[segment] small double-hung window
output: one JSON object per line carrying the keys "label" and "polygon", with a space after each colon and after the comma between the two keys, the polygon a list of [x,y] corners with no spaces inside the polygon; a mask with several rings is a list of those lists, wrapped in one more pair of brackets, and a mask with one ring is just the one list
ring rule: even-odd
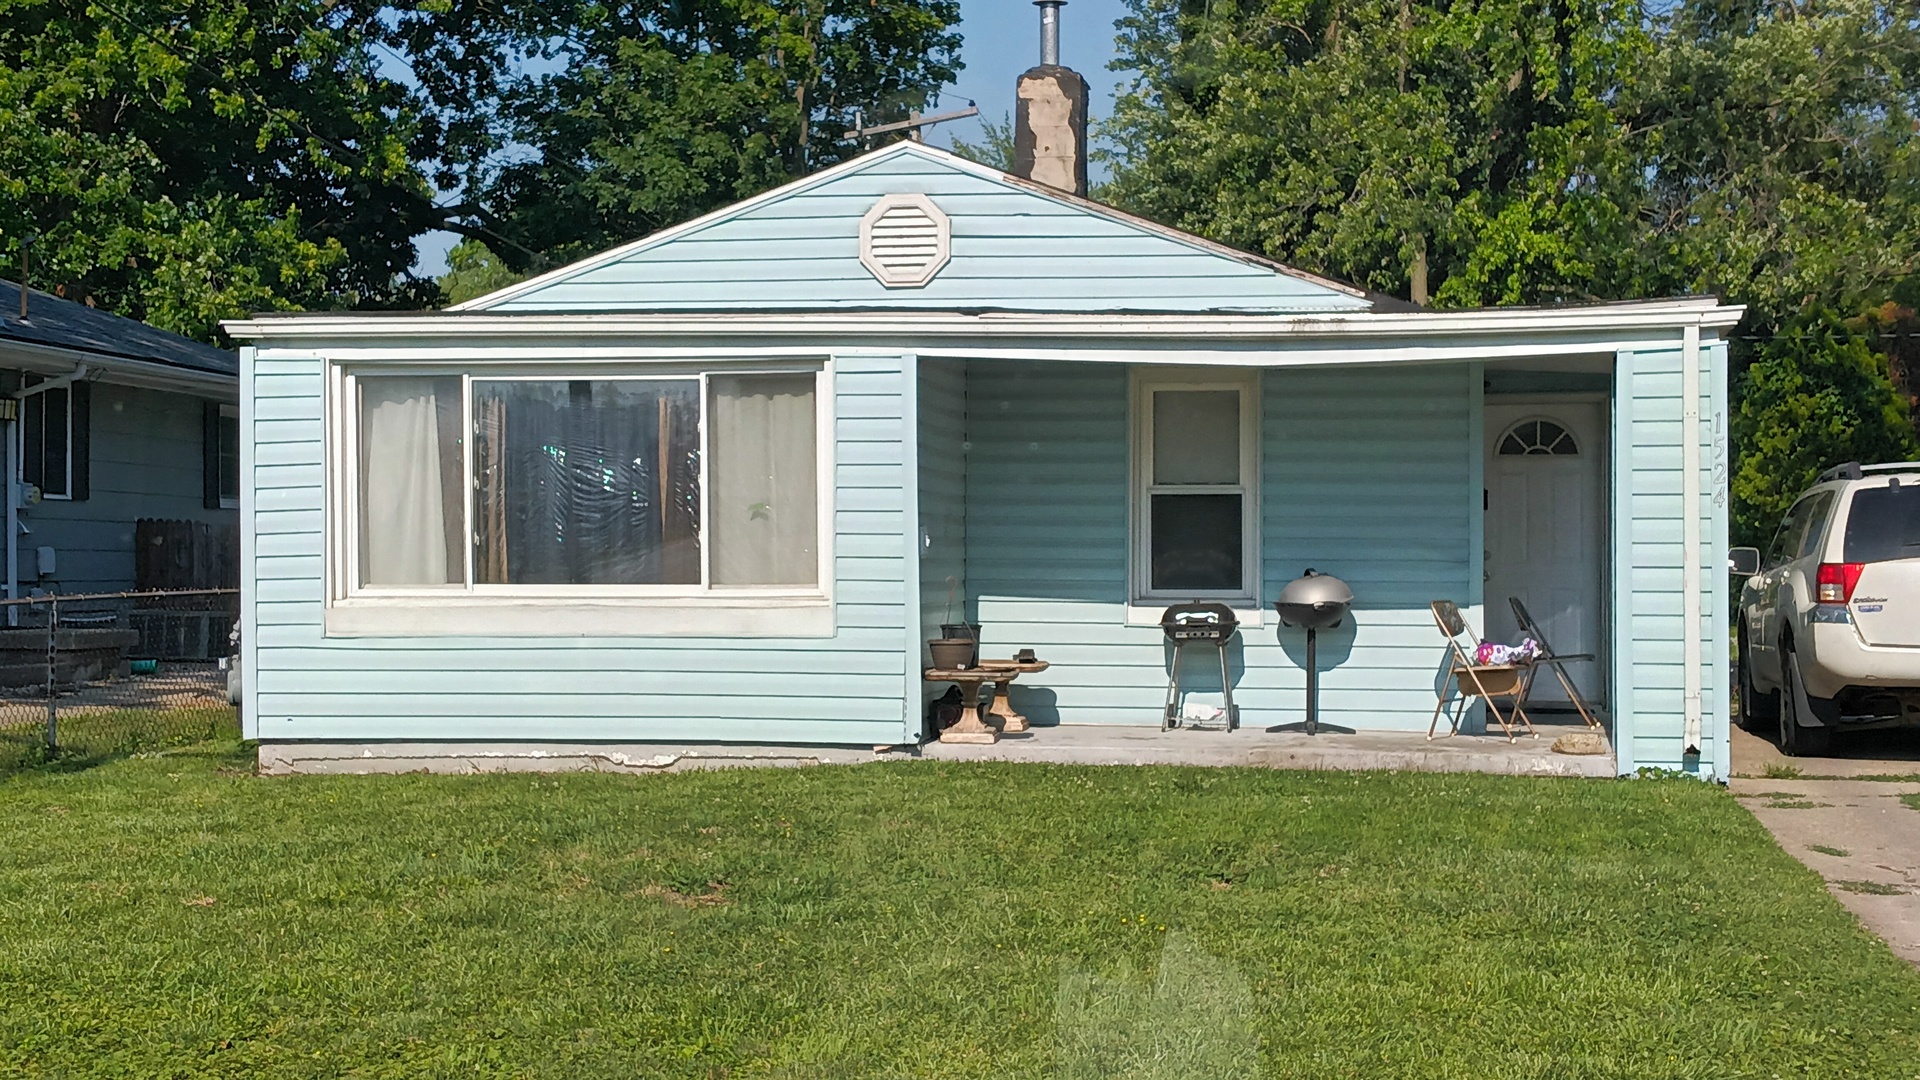
{"label": "small double-hung window", "polygon": [[1136,382],[1133,531],[1134,599],[1151,603],[1203,598],[1257,605],[1259,583],[1256,377],[1195,380],[1177,375],[1144,377]]}
{"label": "small double-hung window", "polygon": [[507,596],[666,597],[819,595],[823,576],[818,369],[777,371],[710,371],[629,377],[462,374],[353,374],[342,386],[349,413],[352,498],[344,569],[353,594],[430,596],[445,592]]}

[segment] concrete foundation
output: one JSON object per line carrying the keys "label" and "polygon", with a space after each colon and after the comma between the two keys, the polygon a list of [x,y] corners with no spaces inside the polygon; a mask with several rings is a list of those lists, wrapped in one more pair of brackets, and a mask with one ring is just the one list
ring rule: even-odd
{"label": "concrete foundation", "polygon": [[1614,754],[1570,755],[1552,752],[1554,737],[1567,729],[1543,728],[1540,738],[1510,744],[1498,736],[1461,736],[1428,742],[1422,732],[1325,732],[1313,736],[1290,730],[1243,729],[1233,732],[1090,725],[1037,727],[987,745],[931,743],[916,747],[861,748],[628,743],[270,742],[259,745],[259,766],[265,774],[463,773],[588,771],[645,774],[712,768],[850,764],[890,760],[993,761],[1064,764],[1241,766],[1312,770],[1389,770],[1599,778],[1617,775]]}

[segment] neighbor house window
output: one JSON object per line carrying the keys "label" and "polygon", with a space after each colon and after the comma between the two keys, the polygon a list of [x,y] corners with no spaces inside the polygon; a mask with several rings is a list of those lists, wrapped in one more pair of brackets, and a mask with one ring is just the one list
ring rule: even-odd
{"label": "neighbor house window", "polygon": [[239,506],[240,457],[239,442],[239,413],[235,405],[207,401],[203,407],[203,505],[209,509],[233,509]]}
{"label": "neighbor house window", "polygon": [[62,500],[87,498],[89,385],[82,383],[70,383],[35,392],[31,389],[45,380],[37,376],[27,376],[23,386],[28,392],[20,404],[20,481],[38,488],[43,498]]}
{"label": "neighbor house window", "polygon": [[355,423],[353,585],[358,590],[571,595],[589,593],[684,595],[818,591],[821,581],[818,373],[811,371],[707,372],[638,377],[558,377],[479,374],[355,375],[344,388]]}
{"label": "neighbor house window", "polygon": [[1259,572],[1258,546],[1256,377],[1203,378],[1175,375],[1140,379],[1136,384],[1133,527],[1134,597],[1141,600],[1216,599],[1257,603]]}

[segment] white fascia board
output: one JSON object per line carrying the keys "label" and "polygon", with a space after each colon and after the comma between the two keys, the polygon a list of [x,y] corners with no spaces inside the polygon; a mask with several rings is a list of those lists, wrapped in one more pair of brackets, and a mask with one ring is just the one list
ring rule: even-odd
{"label": "white fascia board", "polygon": [[344,344],[374,340],[585,338],[825,338],[844,340],[1022,339],[1033,343],[1108,339],[1113,341],[1266,342],[1308,338],[1474,336],[1625,332],[1683,328],[1722,329],[1736,324],[1746,309],[1703,299],[1586,308],[1411,312],[1355,312],[1296,315],[1184,315],[961,313],[940,312],[616,314],[438,314],[353,317],[329,314],[230,321],[222,325],[232,337],[257,342],[327,340]]}
{"label": "white fascia board", "polygon": [[93,381],[236,401],[238,396],[238,376],[196,371],[155,362],[109,356],[87,351],[40,344],[9,341],[0,344],[0,367],[10,367],[45,375],[64,375],[85,364]]}

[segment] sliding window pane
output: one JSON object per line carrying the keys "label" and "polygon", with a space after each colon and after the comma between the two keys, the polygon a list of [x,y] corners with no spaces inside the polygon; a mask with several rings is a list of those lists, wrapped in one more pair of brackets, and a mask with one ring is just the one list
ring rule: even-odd
{"label": "sliding window pane", "polygon": [[694,380],[474,381],[474,545],[476,582],[489,584],[626,585],[700,583],[699,394]]}
{"label": "sliding window pane", "polygon": [[712,575],[715,586],[779,586],[816,585],[819,577],[815,378],[813,374],[710,376],[711,484]]}
{"label": "sliding window pane", "polygon": [[1151,589],[1159,590],[1239,591],[1243,586],[1242,497],[1238,494],[1155,494],[1151,496]]}
{"label": "sliding window pane", "polygon": [[364,586],[408,586],[464,583],[464,545],[461,539],[463,477],[460,386],[458,377],[360,377],[355,380],[359,390],[360,454],[360,584]]}

